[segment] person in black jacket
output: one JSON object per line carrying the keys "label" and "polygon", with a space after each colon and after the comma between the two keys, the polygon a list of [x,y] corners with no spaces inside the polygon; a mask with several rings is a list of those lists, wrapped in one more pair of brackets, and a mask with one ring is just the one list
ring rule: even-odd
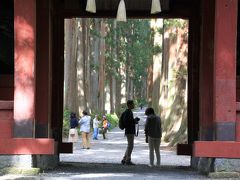
{"label": "person in black jacket", "polygon": [[134,109],[134,104],[133,100],[128,100],[127,102],[127,106],[128,108],[123,112],[124,114],[124,119],[125,135],[127,138],[128,145],[124,156],[121,162],[124,165],[135,165],[131,160],[131,156],[134,145],[135,126],[138,120],[138,118],[134,119],[132,109]]}
{"label": "person in black jacket", "polygon": [[145,133],[147,137],[149,146],[149,156],[150,162],[149,166],[152,167],[154,164],[154,150],[156,155],[157,161],[156,165],[159,166],[160,166],[160,149],[159,151],[160,146],[162,133],[161,126],[161,120],[159,116],[155,115],[154,109],[152,108],[147,108],[145,112],[145,115],[147,115],[147,118],[145,126]]}
{"label": "person in black jacket", "polygon": [[76,115],[76,113],[72,112],[71,111],[70,118],[70,123],[69,136],[68,141],[71,142],[76,143],[78,139],[78,133],[77,129],[78,125],[78,121]]}

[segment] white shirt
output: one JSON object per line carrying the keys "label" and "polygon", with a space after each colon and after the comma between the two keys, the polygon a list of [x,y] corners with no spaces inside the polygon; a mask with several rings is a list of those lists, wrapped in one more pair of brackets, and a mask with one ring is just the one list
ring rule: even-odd
{"label": "white shirt", "polygon": [[97,118],[94,118],[93,121],[93,128],[98,128],[99,124],[99,120],[98,122]]}
{"label": "white shirt", "polygon": [[85,132],[89,133],[90,131],[90,123],[91,117],[87,115],[83,116],[79,121],[80,129],[81,132]]}

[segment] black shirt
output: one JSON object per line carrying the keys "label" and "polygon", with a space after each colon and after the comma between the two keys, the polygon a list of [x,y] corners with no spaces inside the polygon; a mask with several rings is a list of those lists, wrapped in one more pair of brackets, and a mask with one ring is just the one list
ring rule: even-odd
{"label": "black shirt", "polygon": [[151,116],[148,116],[146,121],[145,128],[145,133],[149,136],[153,138],[161,138],[162,134],[161,127],[161,120],[159,116],[153,115],[149,115]]}
{"label": "black shirt", "polygon": [[78,126],[78,122],[77,118],[71,118],[70,121],[70,126],[71,130],[72,128],[76,128]]}
{"label": "black shirt", "polygon": [[125,134],[135,134],[135,122],[132,111],[131,109],[126,109],[124,113],[125,113],[124,121],[125,127]]}

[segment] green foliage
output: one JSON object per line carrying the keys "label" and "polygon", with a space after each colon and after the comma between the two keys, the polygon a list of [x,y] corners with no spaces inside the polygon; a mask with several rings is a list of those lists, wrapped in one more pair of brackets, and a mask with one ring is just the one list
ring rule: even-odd
{"label": "green foliage", "polygon": [[105,38],[106,46],[107,50],[105,54],[106,60],[106,75],[113,76],[117,79],[124,79],[120,73],[120,69],[125,70],[125,73],[127,73],[133,81],[134,85],[134,90],[137,97],[141,96],[141,90],[144,81],[147,77],[147,70],[148,66],[152,60],[152,55],[162,52],[162,47],[158,46],[153,47],[152,38],[153,34],[150,27],[150,20],[136,19],[131,19],[126,23],[117,23],[117,25],[113,24],[115,23],[113,19],[110,19],[105,21],[108,30]]}
{"label": "green foliage", "polygon": [[166,29],[175,28],[173,27],[182,29],[185,27],[186,27],[187,23],[187,21],[180,19],[165,19],[164,22],[164,26]]}
{"label": "green foliage", "polygon": [[139,107],[141,105],[147,105],[147,100],[145,99],[138,99],[134,101],[135,107]]}
{"label": "green foliage", "polygon": [[122,103],[119,108],[118,106],[118,109],[115,109],[115,112],[119,118],[121,114],[124,110],[125,110],[127,106],[126,103]]}
{"label": "green foliage", "polygon": [[110,130],[116,127],[117,125],[118,127],[118,123],[119,119],[118,117],[115,113],[113,114],[108,114],[106,115],[107,119],[110,123],[111,124],[110,129]]}
{"label": "green foliage", "polygon": [[63,119],[63,128],[62,133],[63,137],[68,137],[69,130],[70,126],[70,114],[71,112],[67,109],[64,110]]}

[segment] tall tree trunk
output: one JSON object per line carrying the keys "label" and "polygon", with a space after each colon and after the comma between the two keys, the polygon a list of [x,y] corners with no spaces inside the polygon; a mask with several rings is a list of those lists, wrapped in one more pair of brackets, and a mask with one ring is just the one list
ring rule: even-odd
{"label": "tall tree trunk", "polygon": [[78,47],[77,56],[77,91],[78,99],[77,97],[78,103],[78,113],[81,114],[81,112],[85,109],[84,100],[84,95],[85,97],[84,90],[84,54],[83,56],[84,48],[83,31],[83,26],[82,19],[77,18],[78,29],[78,33],[76,34],[78,35],[77,42]]}
{"label": "tall tree trunk", "polygon": [[100,47],[100,56],[99,73],[99,110],[103,113],[105,113],[105,100],[104,102],[105,96],[105,29],[106,29],[104,20],[102,18],[101,23],[101,27],[100,34],[101,32]]}
{"label": "tall tree trunk", "polygon": [[125,67],[126,71],[125,69],[126,81],[125,79],[126,85],[125,84],[126,90],[126,100],[129,100],[130,98],[130,76],[129,78],[130,74],[130,65],[129,60],[130,62],[129,58],[130,60],[129,56],[129,52],[127,50],[126,54],[127,52],[126,59],[126,63]]}
{"label": "tall tree trunk", "polygon": [[90,51],[91,53],[90,44],[90,21],[91,20],[87,19],[85,21],[85,34],[86,32],[85,41],[85,73],[84,71],[85,77],[85,98],[86,96],[85,100],[86,108],[87,109],[90,111],[91,111],[90,106],[90,96],[91,98],[90,93]]}
{"label": "tall tree trunk", "polygon": [[65,22],[65,41],[65,45],[64,50],[65,48],[64,57],[65,55],[64,62],[64,107],[65,109],[68,108],[69,100],[69,95],[68,90],[69,92],[68,83],[69,78],[70,64],[71,55],[72,43],[72,30],[73,26],[72,19],[66,19]]}
{"label": "tall tree trunk", "polygon": [[113,113],[114,111],[114,102],[113,87],[113,76],[111,75],[109,75],[109,81],[110,95],[110,113]]}
{"label": "tall tree trunk", "polygon": [[[91,105],[94,113],[99,111],[98,106],[99,108],[99,98],[98,91],[99,93],[98,87],[99,89],[99,61],[100,43],[100,39],[98,36],[94,36],[93,49],[93,65],[91,69]],[[94,29],[98,32],[100,32],[100,19],[94,19]]]}
{"label": "tall tree trunk", "polygon": [[76,61],[77,45],[76,38],[77,40],[76,29],[76,20],[74,19],[70,19],[72,20],[66,20],[65,26],[66,30],[66,46],[65,73],[65,108],[69,109],[71,111],[75,112],[77,111],[76,104]]}
{"label": "tall tree trunk", "polygon": [[87,37],[87,19],[83,19],[85,18],[81,19],[82,21],[82,29],[83,45],[83,76],[84,82],[83,86],[84,92],[84,109],[86,110],[88,108],[87,103],[88,91],[87,93],[88,88],[87,75],[87,68],[88,54]]}
{"label": "tall tree trunk", "polygon": [[[153,60],[153,83],[152,100],[152,105],[158,115],[160,108],[160,103],[159,105],[160,95],[160,77],[162,58],[162,53],[158,53],[160,54],[154,55]],[[162,34],[159,33],[158,30],[159,29],[163,27],[163,20],[157,19],[159,20],[152,20],[153,25],[152,23],[155,33],[154,40],[154,45],[158,45],[161,46],[162,44]]]}
{"label": "tall tree trunk", "polygon": [[[116,80],[115,86],[116,92],[115,109],[116,111],[117,109],[117,114],[120,114],[121,109],[122,93],[121,95],[122,85],[121,87],[122,83],[122,77],[121,70],[122,66],[120,64],[120,67],[116,67],[116,71],[118,75],[117,79]],[[119,48],[120,44],[119,42],[120,40],[119,35],[117,29],[116,31],[117,25],[116,19],[114,22],[114,40],[116,43],[116,47],[115,51],[116,57],[114,58],[119,59],[120,55],[119,56],[120,52],[119,53],[120,46]]]}
{"label": "tall tree trunk", "polygon": [[[149,106],[151,107],[152,105],[152,99],[153,83],[153,56],[152,58],[147,69],[147,74],[148,72],[147,77],[147,101]],[[151,36],[150,34],[151,38],[150,36],[151,40],[150,40],[151,42],[151,47],[152,45],[151,49],[155,48],[154,47],[154,30],[151,26]]]}

